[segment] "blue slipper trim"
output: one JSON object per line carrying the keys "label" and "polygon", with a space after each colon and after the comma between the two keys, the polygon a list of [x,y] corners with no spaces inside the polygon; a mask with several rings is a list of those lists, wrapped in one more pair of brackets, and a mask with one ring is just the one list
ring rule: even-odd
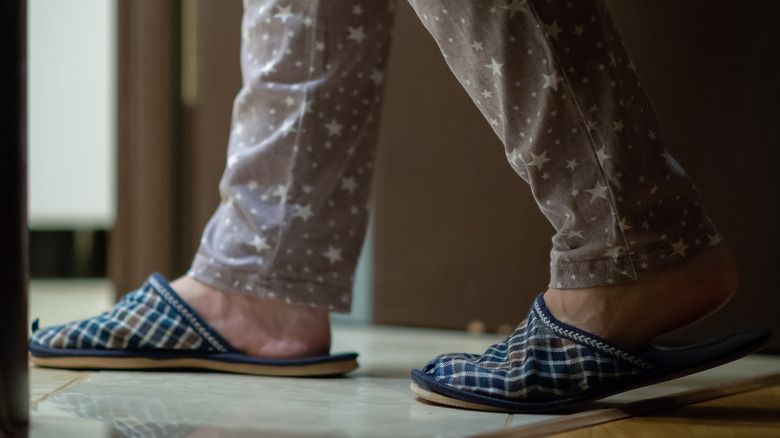
{"label": "blue slipper trim", "polygon": [[661,348],[649,345],[633,351],[621,349],[598,337],[555,320],[539,299],[535,304],[539,316],[552,318],[551,324],[558,326],[552,329],[561,336],[604,354],[608,354],[635,364],[643,363],[648,365],[639,373],[615,378],[607,383],[589,388],[574,395],[566,396],[550,401],[521,401],[475,393],[449,385],[426,373],[430,365],[423,370],[412,370],[411,379],[423,389],[458,400],[515,413],[541,413],[570,408],[633,389],[703,371],[735,360],[761,349],[770,342],[771,332],[765,329],[746,330],[686,347],[674,348]]}
{"label": "blue slipper trim", "polygon": [[170,286],[168,282],[163,276],[158,273],[153,273],[148,280],[158,294],[169,304],[175,308],[198,333],[202,337],[216,350],[223,353],[238,353],[238,350],[234,348],[202,319],[193,308],[181,298]]}
{"label": "blue slipper trim", "polygon": [[[195,330],[215,351],[194,350],[154,349],[149,348],[137,349],[96,349],[53,348],[37,343],[32,339],[28,340],[29,352],[33,357],[46,358],[94,358],[167,360],[176,359],[198,359],[216,362],[277,367],[297,367],[354,361],[359,355],[351,352],[330,355],[291,359],[267,359],[244,355],[232,346],[200,317],[195,310],[176,293],[162,275],[154,273],[147,280],[157,294],[183,317],[187,324]],[[33,334],[39,330],[37,318],[33,323]]]}

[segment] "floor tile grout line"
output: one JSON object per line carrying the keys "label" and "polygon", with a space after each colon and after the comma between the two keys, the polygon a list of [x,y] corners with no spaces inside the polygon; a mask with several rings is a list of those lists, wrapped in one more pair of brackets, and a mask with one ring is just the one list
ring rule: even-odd
{"label": "floor tile grout line", "polygon": [[512,422],[513,422],[514,414],[509,414],[508,413],[507,418],[503,427],[503,429],[506,429],[511,428]]}
{"label": "floor tile grout line", "polygon": [[554,435],[582,428],[671,409],[766,388],[780,384],[780,372],[758,378],[748,379],[725,385],[688,391],[682,393],[648,399],[630,403],[621,406],[567,415],[559,419],[553,419],[477,435],[472,438],[485,438],[538,437]]}
{"label": "floor tile grout line", "polygon": [[38,399],[30,401],[30,408],[32,409],[36,407],[41,403],[45,401],[51,397],[56,395],[68,389],[81,383],[85,380],[92,376],[95,372],[90,372],[90,373],[79,376],[59,387],[53,390],[48,392]]}

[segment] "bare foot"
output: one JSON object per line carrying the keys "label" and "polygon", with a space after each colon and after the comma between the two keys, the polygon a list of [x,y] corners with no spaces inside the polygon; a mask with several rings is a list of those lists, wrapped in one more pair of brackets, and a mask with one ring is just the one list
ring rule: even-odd
{"label": "bare foot", "polygon": [[709,315],[727,303],[736,292],[738,284],[738,275],[736,263],[731,253],[723,243],[704,251],[691,260],[660,273],[649,275],[631,283],[610,286],[579,289],[547,289],[544,299],[551,313],[563,322],[599,336],[627,348],[639,347],[655,337],[695,322]]}
{"label": "bare foot", "polygon": [[325,309],[298,306],[267,298],[250,297],[236,293],[222,291],[186,276],[178,279],[171,283],[172,288],[213,328],[235,348],[247,355],[271,359],[287,359],[327,355],[330,348],[330,331],[329,312]]}

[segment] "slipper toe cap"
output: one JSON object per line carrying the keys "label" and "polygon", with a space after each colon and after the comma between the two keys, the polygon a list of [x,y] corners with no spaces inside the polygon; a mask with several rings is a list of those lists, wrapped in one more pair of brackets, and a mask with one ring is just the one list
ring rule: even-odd
{"label": "slipper toe cap", "polygon": [[[517,402],[548,402],[586,392],[591,388],[603,385],[613,380],[643,372],[644,368],[621,358],[608,351],[563,336],[550,325],[554,323],[539,305],[537,299],[537,304],[528,317],[504,342],[493,345],[482,355],[462,354],[446,354],[438,357],[426,365],[418,376],[467,394],[473,394]],[[591,338],[599,342],[604,340]]]}
{"label": "slipper toe cap", "polygon": [[110,310],[94,317],[66,324],[35,330],[30,340],[31,345],[57,349],[97,350],[118,349],[126,350],[149,349],[206,350],[212,349],[202,336],[188,324],[180,313],[157,293],[150,280],[141,288],[125,296]]}

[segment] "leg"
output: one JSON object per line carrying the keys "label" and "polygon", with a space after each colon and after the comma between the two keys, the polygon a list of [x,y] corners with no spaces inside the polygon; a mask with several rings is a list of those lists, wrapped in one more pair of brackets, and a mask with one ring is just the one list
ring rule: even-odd
{"label": "leg", "polygon": [[365,231],[385,66],[394,14],[388,3],[315,1],[281,2],[267,1],[247,1],[243,27],[242,68],[245,85],[236,99],[227,165],[220,187],[222,203],[207,226],[189,276],[174,282],[174,287],[238,349],[259,357],[312,356],[329,349],[328,311],[349,311],[354,271]]}
{"label": "leg", "polygon": [[[559,296],[558,291],[572,289],[583,290],[614,285],[627,285],[669,270],[706,253],[723,253],[725,257],[716,257],[723,268],[733,263],[722,248],[712,250],[721,239],[703,210],[691,180],[666,151],[654,113],[603,5],[599,1],[573,2],[514,2],[445,0],[433,2],[412,1],[419,15],[439,44],[451,68],[503,142],[511,165],[529,184],[539,206],[556,230],[551,255],[551,296]],[[727,280],[717,302],[730,296],[737,280]],[[724,272],[735,277],[732,267]]]}
{"label": "leg", "polygon": [[[386,63],[394,12],[390,1],[244,0],[242,59],[244,86],[235,100],[227,163],[220,187],[222,201],[206,228],[189,275],[172,282],[173,295],[162,278],[153,278],[140,290],[116,306],[110,315],[37,332],[32,341],[42,347],[66,349],[227,349],[245,355],[270,359],[287,359],[326,355],[330,346],[329,311],[349,311],[353,276],[366,226],[371,177]],[[193,327],[178,330],[180,320],[192,321]],[[187,317],[188,305],[200,321]],[[201,321],[213,331],[200,329]]]}
{"label": "leg", "polygon": [[[629,376],[646,375],[644,366],[653,367],[630,352],[655,337],[705,316],[725,303],[736,292],[737,276],[734,261],[702,207],[692,182],[666,150],[652,109],[603,4],[597,0],[578,1],[411,0],[416,12],[438,43],[450,67],[503,142],[510,164],[529,184],[537,203],[554,227],[550,289],[536,303],[531,315],[505,343],[497,345],[482,356],[445,355],[427,366],[414,380],[459,388],[489,396],[548,402]],[[591,345],[609,346],[597,354],[571,339],[588,339]]]}

